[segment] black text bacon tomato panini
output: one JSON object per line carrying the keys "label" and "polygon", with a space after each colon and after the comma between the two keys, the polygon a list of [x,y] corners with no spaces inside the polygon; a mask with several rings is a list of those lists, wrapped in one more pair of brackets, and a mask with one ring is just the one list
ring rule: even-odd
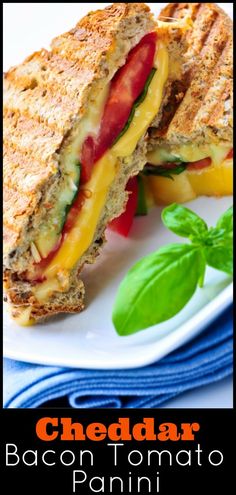
{"label": "black text bacon tomato panini", "polygon": [[4,271],[6,297],[12,308],[12,314],[20,324],[32,323],[46,316],[60,312],[78,312],[84,308],[84,284],[77,276],[84,264],[93,262],[104,239],[104,231],[108,223],[122,212],[128,197],[125,187],[130,177],[136,176],[146,163],[146,132],[158,111],[170,79],[169,58],[177,61],[182,44],[178,29],[174,29],[173,41],[166,47],[164,30],[159,32],[148,7],[137,3],[117,3],[103,10],[91,13],[81,20],[73,30],[57,38],[52,42],[51,51],[42,50],[27,58],[24,63],[10,70],[4,77]]}
{"label": "black text bacon tomato panini", "polygon": [[215,4],[207,3],[173,3],[166,6],[162,11],[159,18],[162,22],[178,21],[187,15],[192,21],[192,26],[186,31],[182,33],[182,41],[186,42],[186,51],[183,57],[183,77],[169,86],[167,95],[158,116],[153,122],[150,132],[150,147],[148,157],[148,164],[145,169],[148,180],[157,203],[184,202],[195,198],[200,195],[220,196],[232,194],[233,182],[233,120],[232,116],[233,70],[232,39],[232,22],[226,13]]}

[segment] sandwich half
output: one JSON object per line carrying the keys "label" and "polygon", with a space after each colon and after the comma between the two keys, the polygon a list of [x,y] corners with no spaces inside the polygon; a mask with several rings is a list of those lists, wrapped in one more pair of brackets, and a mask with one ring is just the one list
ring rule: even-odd
{"label": "sandwich half", "polygon": [[157,26],[148,7],[141,3],[118,3],[96,12],[91,12],[78,23],[75,28],[53,40],[50,52],[43,49],[27,58],[22,64],[9,70],[4,77],[4,280],[6,299],[10,304],[12,315],[20,325],[32,324],[48,316],[62,312],[80,312],[84,307],[84,286],[80,273],[85,263],[93,263],[104,241],[104,232],[107,224],[124,210],[129,195],[125,190],[128,179],[139,173],[146,163],[147,143],[147,130],[161,106],[162,100],[173,80],[173,65],[181,73],[180,59],[183,46],[181,35],[182,28],[171,26],[174,35],[169,39],[169,29],[161,28],[157,31]]}
{"label": "sandwich half", "polygon": [[186,31],[182,31],[182,40],[187,51],[183,54],[183,67],[182,78],[170,84],[165,99],[157,116],[154,120],[149,131],[149,149],[145,174],[156,203],[161,204],[190,201],[200,195],[220,196],[233,194],[233,106],[232,102],[233,86],[232,21],[224,11],[215,4],[207,3],[173,3],[166,6],[161,12],[159,18],[161,23],[178,21],[187,15],[192,21],[192,26]]}

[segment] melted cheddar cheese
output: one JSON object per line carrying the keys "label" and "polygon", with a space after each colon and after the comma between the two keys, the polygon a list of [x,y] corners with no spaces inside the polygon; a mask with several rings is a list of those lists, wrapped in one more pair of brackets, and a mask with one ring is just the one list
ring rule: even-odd
{"label": "melted cheddar cheese", "polygon": [[162,204],[166,205],[174,202],[183,203],[194,199],[201,195],[221,197],[219,196],[231,195],[233,192],[233,159],[225,159],[218,165],[211,165],[205,168],[198,170],[187,170],[187,169],[178,175],[172,175],[173,180],[159,176],[153,176],[147,177],[148,184],[156,204]]}
{"label": "melted cheddar cheese", "polygon": [[210,156],[213,167],[214,166],[222,165],[221,164],[229,152],[232,148],[232,145],[226,144],[204,144],[200,145],[192,144],[184,144],[186,145],[172,146],[158,146],[147,155],[147,161],[154,165],[160,165],[166,162],[173,162],[177,159],[183,162],[193,162],[201,160]]}

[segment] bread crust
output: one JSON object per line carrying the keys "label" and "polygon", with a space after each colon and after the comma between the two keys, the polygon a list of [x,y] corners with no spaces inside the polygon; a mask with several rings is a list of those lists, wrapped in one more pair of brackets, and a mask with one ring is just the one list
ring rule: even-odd
{"label": "bread crust", "polygon": [[69,141],[84,115],[90,98],[96,98],[96,85],[111,79],[118,68],[124,63],[127,54],[140,40],[146,33],[152,31],[156,26],[148,7],[143,4],[121,3],[112,5],[104,10],[91,13],[79,22],[74,29],[53,40],[50,51],[42,50],[30,56],[20,65],[10,70],[4,77],[4,171],[4,257],[5,265],[4,276],[7,301],[11,304],[15,315],[23,308],[31,305],[33,318],[37,321],[60,312],[80,312],[84,307],[84,286],[80,278],[80,273],[85,263],[93,263],[105,239],[104,231],[108,222],[123,211],[128,197],[125,188],[128,179],[139,172],[145,164],[146,140],[142,138],[133,155],[120,161],[119,172],[110,189],[92,244],[71,273],[68,292],[54,292],[46,304],[40,304],[33,295],[31,283],[20,281],[19,273],[27,267],[28,259],[27,247],[32,239],[31,234],[37,230],[37,220],[41,213],[40,209],[45,199],[55,188],[60,176],[60,153]]}
{"label": "bread crust", "polygon": [[[159,19],[163,20],[169,18],[180,19],[187,15],[192,19],[192,28],[181,34],[186,43],[185,66],[181,86],[178,93],[174,90],[173,95],[169,97],[154,123],[151,135],[154,144],[156,139],[161,143],[178,145],[192,140],[196,143],[225,141],[232,142],[233,132],[233,113],[232,109],[233,87],[232,38],[232,21],[222,9],[213,3],[173,3],[166,6],[159,15]],[[173,111],[168,114],[168,108],[171,104]]]}
{"label": "bread crust", "polygon": [[99,11],[90,13],[78,23],[74,29],[54,39],[51,45],[51,51],[42,50],[31,55],[22,64],[9,70],[4,76],[4,260],[7,267],[11,267],[13,257],[12,252],[21,246],[31,229],[34,217],[40,204],[44,198],[45,192],[53,183],[58,181],[60,152],[64,144],[85,113],[88,100],[98,82],[111,78],[116,70],[125,62],[125,58],[130,49],[139,42],[142,36],[153,29],[155,25],[148,7],[144,4],[132,3],[118,3]]}

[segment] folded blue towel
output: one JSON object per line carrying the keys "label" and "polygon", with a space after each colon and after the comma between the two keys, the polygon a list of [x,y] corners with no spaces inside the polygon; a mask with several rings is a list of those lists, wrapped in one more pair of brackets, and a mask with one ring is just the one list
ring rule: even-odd
{"label": "folded blue towel", "polygon": [[49,401],[56,400],[63,397],[67,398],[70,406],[76,408],[121,407],[130,408],[139,407],[143,408],[158,407],[168,400],[185,391],[217,381],[233,373],[233,340],[232,307],[228,309],[199,336],[161,360],[156,363],[142,368],[125,370],[93,370],[75,369],[36,365],[4,359],[4,408],[34,408],[40,406]]}

